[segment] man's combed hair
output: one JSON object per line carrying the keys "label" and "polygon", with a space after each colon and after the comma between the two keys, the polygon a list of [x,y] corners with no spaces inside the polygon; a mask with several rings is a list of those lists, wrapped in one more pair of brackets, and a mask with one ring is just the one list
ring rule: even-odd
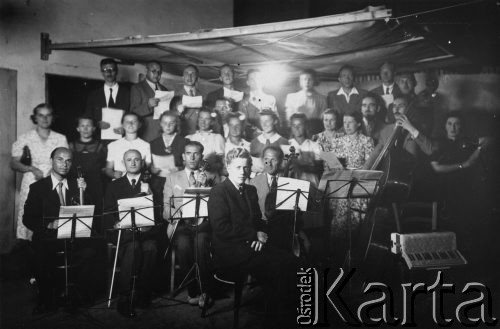
{"label": "man's combed hair", "polygon": [[226,158],[226,165],[230,165],[230,164],[234,159],[239,158],[247,159],[249,161],[249,165],[251,165],[252,161],[251,155],[250,155],[249,151],[243,148],[239,147],[232,149],[227,153]]}

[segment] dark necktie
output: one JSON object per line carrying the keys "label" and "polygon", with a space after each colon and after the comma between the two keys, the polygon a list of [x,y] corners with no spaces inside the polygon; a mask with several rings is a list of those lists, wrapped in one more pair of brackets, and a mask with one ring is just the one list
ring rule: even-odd
{"label": "dark necktie", "polygon": [[131,181],[132,189],[135,190],[136,188],[136,179],[132,179]]}
{"label": "dark necktie", "polygon": [[240,186],[239,184],[238,190],[240,195],[243,196],[244,191],[243,184],[241,184]]}
{"label": "dark necktie", "polygon": [[189,96],[194,97],[195,95],[194,90],[192,89],[190,89],[189,94]]}
{"label": "dark necktie", "polygon": [[155,91],[158,91],[159,90],[158,85],[159,84],[155,84]]}
{"label": "dark necktie", "polygon": [[111,108],[115,107],[115,103],[112,95],[113,93],[113,91],[111,87],[110,90],[109,88],[110,92],[108,103],[108,107],[112,107]]}
{"label": "dark necktie", "polygon": [[390,94],[389,87],[386,87],[386,93],[387,95]]}
{"label": "dark necktie", "polygon": [[190,172],[189,181],[189,185],[190,187],[194,187],[196,184],[196,180],[194,175],[194,171],[192,171]]}
{"label": "dark necktie", "polygon": [[64,194],[63,188],[62,190],[63,183],[61,180],[57,185],[57,191],[59,198],[61,207],[66,205]]}
{"label": "dark necktie", "polygon": [[265,147],[270,146],[271,143],[269,139],[266,139],[265,146],[267,146]]}

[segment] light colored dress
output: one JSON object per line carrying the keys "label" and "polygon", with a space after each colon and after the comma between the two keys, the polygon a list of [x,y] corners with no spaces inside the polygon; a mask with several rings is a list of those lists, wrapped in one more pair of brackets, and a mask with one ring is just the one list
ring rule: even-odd
{"label": "light colored dress", "polygon": [[[374,143],[372,138],[358,132],[352,135],[345,135],[333,141],[333,150],[338,158],[346,158],[346,167],[349,169],[361,169],[370,156],[374,148]],[[349,207],[362,210],[366,210],[368,199],[351,199],[350,206],[347,199],[339,199],[336,206],[335,215],[331,222],[332,229],[332,233],[335,237],[344,238],[348,228]],[[356,230],[361,222],[364,218],[362,213],[355,210],[351,212],[351,229]]]}
{"label": "light colored dress", "polygon": [[[12,157],[18,157],[22,156],[24,146],[28,146],[32,160],[32,165],[42,171],[44,176],[45,177],[49,175],[51,168],[51,164],[50,155],[53,150],[58,147],[68,147],[67,138],[63,135],[55,132],[51,130],[47,140],[43,142],[35,128],[22,135],[13,143],[11,153]],[[24,211],[24,205],[28,195],[30,183],[31,184],[36,181],[33,172],[25,172],[23,176],[20,189],[19,204],[19,209],[17,219],[17,225],[16,236],[18,239],[31,240],[33,232],[25,227],[22,222]]]}

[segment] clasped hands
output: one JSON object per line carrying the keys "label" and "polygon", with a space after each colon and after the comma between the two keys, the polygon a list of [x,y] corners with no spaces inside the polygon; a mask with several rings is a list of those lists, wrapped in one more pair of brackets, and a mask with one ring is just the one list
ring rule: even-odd
{"label": "clasped hands", "polygon": [[259,231],[257,233],[257,240],[252,242],[250,247],[256,251],[261,251],[265,244],[266,244],[268,237],[268,236],[265,232]]}

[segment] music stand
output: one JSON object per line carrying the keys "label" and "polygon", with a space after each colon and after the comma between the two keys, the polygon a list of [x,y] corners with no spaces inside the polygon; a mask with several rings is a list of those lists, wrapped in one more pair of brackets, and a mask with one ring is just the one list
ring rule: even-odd
{"label": "music stand", "polygon": [[[87,238],[91,236],[92,232],[96,233],[92,228],[92,222],[94,213],[95,205],[84,205],[82,206],[60,206],[59,217],[44,217],[43,220],[50,220],[50,221],[57,231],[56,240],[60,239],[64,240],[64,265],[59,267],[65,269],[65,289],[64,296],[67,307],[71,305],[70,294],[70,287],[74,285],[69,281],[69,273],[68,240],[70,244],[70,249],[73,254],[75,238]],[[90,223],[88,223],[84,220],[90,218]]]}
{"label": "music stand", "polygon": [[[195,235],[194,242],[195,240],[194,253],[194,260],[193,264],[177,288],[171,293],[172,297],[175,297],[179,291],[183,289],[194,280],[196,280],[198,284],[201,293],[203,293],[203,288],[201,280],[198,258],[198,237],[200,221],[200,209],[201,201],[208,203],[208,195],[210,192],[211,188],[188,188],[183,192],[187,194],[193,194],[193,196],[186,195],[180,196],[170,196],[170,204],[175,205],[175,199],[182,199],[183,202],[171,216],[171,221],[176,221],[174,224],[174,229],[170,238],[172,242],[179,222],[181,220],[191,220],[197,224],[190,224],[195,227]],[[189,205],[194,206],[194,213],[189,212],[187,217],[183,217],[182,209]],[[194,278],[187,279],[194,270]],[[168,253],[170,246],[170,244],[165,253],[165,258]],[[177,217],[178,214],[181,217]]]}
{"label": "music stand", "polygon": [[[352,203],[353,198],[360,199],[371,199],[377,193],[379,186],[379,181],[383,175],[382,171],[347,169],[335,171],[332,175],[332,179],[327,180],[324,192],[323,200],[346,200],[348,208],[347,215],[347,234],[348,246],[344,262],[346,265],[346,272],[349,273],[352,267],[352,212],[355,211],[359,213],[366,214],[366,210],[353,208]],[[332,191],[328,191],[331,182],[334,186]],[[351,289],[351,284],[349,281],[349,292]]]}
{"label": "music stand", "polygon": [[[136,233],[140,231],[141,228],[151,227],[155,226],[154,214],[153,213],[153,219],[139,211],[141,210],[154,209],[153,200],[147,196],[142,197],[134,198],[127,198],[118,200],[118,203],[125,200],[125,204],[118,207],[127,208],[114,213],[123,214],[123,215],[118,221],[119,226],[110,230],[118,231],[117,245],[115,255],[112,276],[108,298],[108,308],[110,307],[112,298],[113,288],[119,251],[121,237],[122,231],[127,230],[132,232],[132,264],[131,268],[132,272],[132,286],[130,300],[130,309],[133,315],[133,302],[135,295],[135,290],[137,275],[135,272],[135,255]],[[136,217],[139,213],[142,222],[139,227],[137,224]],[[152,205],[141,206],[145,201],[150,201]],[[121,226],[122,221],[125,222],[126,226],[122,227]],[[148,222],[152,222],[154,225],[147,225]],[[130,218],[130,226],[128,221]],[[136,203],[138,207],[134,206]]]}
{"label": "music stand", "polygon": [[[276,202],[276,210],[293,210],[294,212],[293,226],[291,238],[291,249],[294,250],[294,241],[298,211],[302,209],[307,210],[308,196],[311,182],[292,178],[278,177],[278,184]],[[290,201],[294,196],[293,206]],[[294,185],[297,188],[293,188]],[[300,204],[303,207],[299,207]]]}

